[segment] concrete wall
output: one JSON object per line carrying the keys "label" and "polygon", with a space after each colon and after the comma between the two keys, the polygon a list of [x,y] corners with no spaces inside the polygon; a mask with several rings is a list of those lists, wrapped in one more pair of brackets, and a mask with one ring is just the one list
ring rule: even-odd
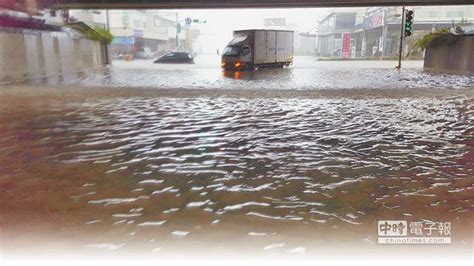
{"label": "concrete wall", "polygon": [[20,81],[28,79],[49,78],[63,76],[75,76],[81,73],[92,71],[96,68],[105,65],[106,60],[105,53],[105,47],[98,42],[85,39],[72,38],[69,34],[60,32],[20,31],[16,31],[0,30],[0,82]]}
{"label": "concrete wall", "polygon": [[428,47],[426,50],[424,65],[425,70],[426,69],[441,71],[452,73],[467,73],[474,74],[474,36],[467,36],[463,37],[459,37],[455,44],[450,46],[448,45],[440,45]]}

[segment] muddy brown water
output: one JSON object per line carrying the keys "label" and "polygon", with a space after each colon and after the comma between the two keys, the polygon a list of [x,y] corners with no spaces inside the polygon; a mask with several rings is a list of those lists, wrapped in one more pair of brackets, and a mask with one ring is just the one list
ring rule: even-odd
{"label": "muddy brown water", "polygon": [[296,253],[322,252],[339,248],[377,249],[376,221],[382,219],[415,221],[424,220],[453,222],[453,245],[443,248],[452,252],[472,250],[472,222],[474,179],[474,92],[470,86],[439,88],[325,89],[271,90],[250,86],[246,88],[192,88],[184,89],[85,85],[82,81],[63,85],[8,85],[0,88],[0,221],[3,245],[20,248],[29,243],[39,249],[52,246],[89,250],[138,250],[146,252],[164,252],[191,249],[214,253],[220,250]]}

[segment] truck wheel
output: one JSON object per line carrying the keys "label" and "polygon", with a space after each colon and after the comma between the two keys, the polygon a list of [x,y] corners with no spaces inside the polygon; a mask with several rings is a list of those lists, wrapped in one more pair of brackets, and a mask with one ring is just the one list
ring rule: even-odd
{"label": "truck wheel", "polygon": [[276,66],[279,68],[283,68],[284,66],[284,64],[280,63]]}

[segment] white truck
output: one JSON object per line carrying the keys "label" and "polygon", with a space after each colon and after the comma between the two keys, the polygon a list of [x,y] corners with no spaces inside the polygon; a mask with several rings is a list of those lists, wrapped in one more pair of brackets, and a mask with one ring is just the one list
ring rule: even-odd
{"label": "white truck", "polygon": [[294,32],[286,30],[264,30],[255,29],[251,30],[242,30],[234,31],[234,36],[223,51],[222,55],[221,68],[228,70],[235,70],[252,69],[262,67],[279,67],[288,66],[293,63],[294,41]]}

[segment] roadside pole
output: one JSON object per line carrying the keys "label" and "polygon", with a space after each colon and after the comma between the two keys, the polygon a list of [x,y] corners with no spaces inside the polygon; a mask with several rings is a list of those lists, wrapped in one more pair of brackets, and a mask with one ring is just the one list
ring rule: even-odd
{"label": "roadside pole", "polygon": [[[386,9],[383,13],[383,17],[382,36],[382,43],[381,60],[384,60],[385,57],[386,43],[388,27],[388,12]],[[380,43],[379,45],[379,50],[380,48]]]}
{"label": "roadside pole", "polygon": [[400,38],[399,52],[398,65],[396,68],[399,69],[401,69],[401,65],[403,49],[404,30],[405,22],[405,6],[403,6],[402,9],[401,27]]}
{"label": "roadside pole", "polygon": [[109,16],[109,11],[107,8],[106,13],[106,28],[109,32],[110,31],[110,27]]}
{"label": "roadside pole", "polygon": [[[109,51],[108,46],[107,44],[104,45],[105,51],[105,58],[106,64],[110,64],[111,63]],[[109,10],[107,8],[105,13],[106,17],[106,30],[110,32],[109,14]]]}
{"label": "roadside pole", "polygon": [[179,34],[178,30],[181,28],[177,25],[180,23],[178,19],[178,13],[176,12],[175,16],[176,32],[176,51],[179,51]]}

